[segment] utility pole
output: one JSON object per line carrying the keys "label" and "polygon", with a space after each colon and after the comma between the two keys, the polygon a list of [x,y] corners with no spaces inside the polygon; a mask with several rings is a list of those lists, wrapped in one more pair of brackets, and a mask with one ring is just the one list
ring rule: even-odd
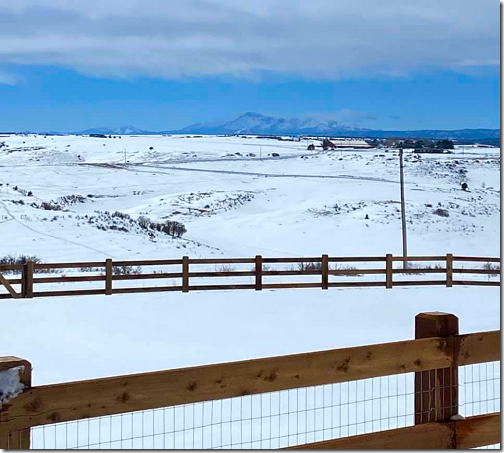
{"label": "utility pole", "polygon": [[262,145],[260,145],[260,161],[262,161]]}
{"label": "utility pole", "polygon": [[127,159],[126,148],[124,148],[124,165],[126,168]]}
{"label": "utility pole", "polygon": [[[403,258],[407,258],[407,246],[406,223],[405,207],[404,186],[404,174],[403,155],[403,151],[402,147],[399,148],[400,168],[400,182],[401,204],[402,231],[403,253]],[[405,259],[403,262],[403,269],[407,269],[407,262]]]}

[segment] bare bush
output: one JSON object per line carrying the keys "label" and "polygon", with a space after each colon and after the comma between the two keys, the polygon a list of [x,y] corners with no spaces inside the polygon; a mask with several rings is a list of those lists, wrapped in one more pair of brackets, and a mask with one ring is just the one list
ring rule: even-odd
{"label": "bare bush", "polygon": [[124,265],[122,266],[113,266],[113,274],[116,275],[139,275],[143,272],[142,271],[140,267],[136,267]]}
{"label": "bare bush", "polygon": [[299,263],[298,264],[298,270],[303,271],[314,271],[321,272],[322,270],[322,263],[320,262],[301,262]]}
{"label": "bare bush", "polygon": [[449,217],[449,211],[446,209],[441,208],[437,208],[437,209],[433,211],[433,214],[437,215],[441,217]]}
{"label": "bare bush", "polygon": [[[0,258],[0,265],[23,265],[30,261],[36,264],[42,264],[43,262],[40,257],[33,255],[21,255],[17,256],[11,255],[7,255]],[[34,273],[59,273],[62,271],[59,269],[38,269],[34,268]],[[19,273],[19,271],[6,270],[1,272],[7,274],[12,273]]]}
{"label": "bare bush", "polygon": [[[483,264],[483,269],[490,271],[498,271],[500,274],[500,266],[499,264],[495,264],[495,265],[489,262],[487,262]],[[494,278],[499,276],[499,274],[495,273],[497,274],[488,274],[488,278]]]}

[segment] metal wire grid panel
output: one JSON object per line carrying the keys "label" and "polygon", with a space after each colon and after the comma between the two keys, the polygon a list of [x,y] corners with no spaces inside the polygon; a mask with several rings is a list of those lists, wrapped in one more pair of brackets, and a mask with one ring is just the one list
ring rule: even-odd
{"label": "metal wire grid panel", "polygon": [[280,391],[136,412],[31,428],[31,449],[83,448],[185,449],[215,449],[252,448],[272,449],[414,425],[414,373]]}
{"label": "metal wire grid panel", "polygon": [[[477,415],[481,415],[500,411],[501,404],[500,397],[500,362],[490,362],[486,363],[459,367],[459,381],[460,385],[459,394],[459,413],[465,417]],[[501,444],[495,444],[478,448],[485,449],[501,449]]]}
{"label": "metal wire grid panel", "polygon": [[[273,449],[410,426],[415,424],[415,373],[396,375],[238,397],[80,420],[31,428],[30,437],[32,449],[269,449]],[[459,387],[459,414],[465,417],[500,411],[500,361],[459,367],[457,383],[440,382],[440,387]],[[424,409],[420,407],[417,412],[423,413]],[[497,445],[484,448],[501,448]]]}

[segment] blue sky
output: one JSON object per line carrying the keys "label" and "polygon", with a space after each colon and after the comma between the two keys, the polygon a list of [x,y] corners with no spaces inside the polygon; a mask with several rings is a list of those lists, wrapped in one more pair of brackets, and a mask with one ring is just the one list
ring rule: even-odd
{"label": "blue sky", "polygon": [[184,4],[151,0],[141,8],[135,0],[75,2],[22,0],[6,8],[0,17],[0,101],[0,130],[44,130],[77,131],[96,126],[117,126],[127,124],[150,130],[166,130],[180,128],[192,123],[231,119],[247,111],[254,111],[274,116],[331,119],[361,127],[387,129],[422,129],[499,128],[499,10],[496,1],[396,2],[391,0],[340,2],[315,0],[308,6],[289,7],[285,0],[244,1],[237,4],[228,0],[189,0]]}

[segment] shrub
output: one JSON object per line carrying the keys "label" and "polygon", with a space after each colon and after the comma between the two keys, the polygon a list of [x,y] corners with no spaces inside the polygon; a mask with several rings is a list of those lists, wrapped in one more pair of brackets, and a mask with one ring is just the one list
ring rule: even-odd
{"label": "shrub", "polygon": [[140,267],[135,268],[131,266],[124,265],[122,266],[114,266],[113,269],[113,274],[116,275],[139,275],[143,272],[142,271]]}
{"label": "shrub", "polygon": [[317,271],[321,272],[322,268],[322,263],[320,262],[301,262],[299,263],[298,264],[298,270],[303,271]]}
{"label": "shrub", "polygon": [[[483,266],[483,269],[491,271],[499,271],[500,273],[500,265],[498,264],[493,265],[493,264],[489,262],[485,262]],[[488,278],[494,278],[498,276],[498,274],[488,274]]]}
{"label": "shrub", "polygon": [[[34,262],[36,264],[40,264],[43,262],[40,257],[33,255],[21,255],[17,256],[11,255],[7,255],[0,258],[0,265],[23,265],[30,261]],[[34,273],[59,273],[62,271],[59,269],[34,269]],[[7,270],[0,272],[5,274],[14,273],[19,273],[19,271],[14,271]]]}
{"label": "shrub", "polygon": [[433,214],[443,217],[449,217],[449,211],[445,209],[441,208],[437,208],[437,209],[433,211]]}
{"label": "shrub", "polygon": [[56,203],[50,202],[42,202],[42,204],[40,206],[41,209],[47,210],[62,211],[63,209],[64,208],[60,205]]}

